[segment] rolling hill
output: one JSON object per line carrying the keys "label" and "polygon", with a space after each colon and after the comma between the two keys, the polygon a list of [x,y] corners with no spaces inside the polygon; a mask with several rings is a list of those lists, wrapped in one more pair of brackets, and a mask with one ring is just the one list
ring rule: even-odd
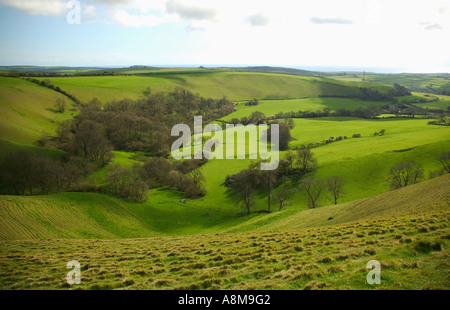
{"label": "rolling hill", "polygon": [[[65,280],[67,262],[76,258],[81,264],[82,282],[76,289],[325,289],[448,289],[449,229],[449,194],[447,189],[449,174],[428,181],[367,199],[347,204],[304,211],[280,221],[281,225],[259,232],[216,234],[140,239],[100,240],[41,240],[0,240],[0,262],[2,266],[0,289],[65,289],[70,287]],[[381,285],[371,285],[366,282],[367,263],[375,259],[381,263]],[[17,213],[30,207],[23,204],[21,208],[15,207]],[[70,225],[75,220],[71,216],[64,225]],[[327,219],[329,212],[334,219]],[[46,206],[41,205],[44,215]],[[41,223],[43,227],[49,224]]]}
{"label": "rolling hill", "polygon": [[316,97],[320,95],[335,96],[355,96],[360,94],[360,87],[370,87],[383,92],[389,91],[393,87],[375,83],[344,82],[325,78],[297,76],[271,73],[237,72],[228,72],[205,70],[197,72],[188,71],[182,71],[140,74],[127,76],[81,77],[63,77],[49,78],[52,84],[74,95],[83,102],[87,102],[95,97],[102,102],[127,98],[134,99],[142,97],[147,87],[151,88],[152,92],[169,91],[177,87],[181,87],[208,98],[221,98],[225,96],[230,100],[247,100],[255,98],[262,99],[290,99]]}
{"label": "rolling hill", "polygon": [[[0,77],[0,139],[19,144],[33,144],[44,135],[55,135],[56,129],[61,121],[73,117],[74,113],[71,107],[71,103],[66,97],[59,93],[21,79],[13,78]],[[58,113],[55,108],[56,98],[66,100],[67,108],[64,113]]]}

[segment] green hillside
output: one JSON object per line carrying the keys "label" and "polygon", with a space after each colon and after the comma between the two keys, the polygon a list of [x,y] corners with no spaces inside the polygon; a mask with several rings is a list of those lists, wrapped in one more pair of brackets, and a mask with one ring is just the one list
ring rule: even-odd
{"label": "green hillside", "polygon": [[[142,239],[110,240],[54,240],[0,241],[0,261],[2,265],[0,289],[65,289],[69,287],[65,279],[67,262],[74,259],[78,260],[82,267],[82,281],[77,289],[328,289],[448,289],[449,232],[449,194],[446,187],[450,179],[447,175],[436,179],[361,201],[332,207],[331,215],[334,219],[326,221],[325,208],[302,212],[280,222],[286,227],[327,225],[319,227],[305,229],[274,230],[273,225],[269,231],[232,234],[218,234]],[[381,262],[381,285],[370,285],[366,282],[367,264],[371,259]]]}
{"label": "green hillside", "polygon": [[[43,134],[54,135],[59,123],[63,120],[73,117],[73,112],[71,107],[71,103],[66,97],[59,93],[21,79],[0,77],[0,139],[21,144],[32,144],[42,137]],[[66,100],[67,108],[64,113],[58,113],[55,109],[56,98],[58,98]]]}
{"label": "green hillside", "polygon": [[[315,226],[375,218],[445,210],[449,205],[450,193],[447,186],[450,176],[446,175],[439,178],[423,182],[412,186],[365,199],[334,206],[302,211],[291,210],[265,215],[254,215],[250,217],[237,216],[235,212],[226,212],[213,207],[201,208],[191,202],[181,203],[181,196],[167,191],[157,191],[151,200],[143,204],[128,202],[105,195],[89,193],[67,193],[36,197],[2,196],[0,203],[0,240],[29,239],[57,239],[61,238],[74,239],[84,238],[99,239],[132,238],[166,235],[180,235],[206,233],[225,231],[230,232],[249,231],[257,229],[272,230]],[[332,223],[325,220],[331,216],[335,218]]]}
{"label": "green hillside", "polygon": [[[104,102],[122,98],[137,99],[143,96],[146,88],[150,87],[153,92],[168,91],[176,87],[183,87],[208,98],[221,98],[225,96],[230,100],[244,100],[256,98],[261,99],[287,99],[317,97],[319,95],[347,96],[360,94],[359,87],[370,84],[358,83],[349,83],[323,78],[283,75],[284,74],[264,73],[208,71],[194,73],[183,72],[152,74],[145,74],[125,76],[83,77],[49,78],[52,84],[74,95],[83,102],[87,102],[95,97]],[[390,90],[392,86],[384,86],[380,84],[369,85],[383,92]]]}

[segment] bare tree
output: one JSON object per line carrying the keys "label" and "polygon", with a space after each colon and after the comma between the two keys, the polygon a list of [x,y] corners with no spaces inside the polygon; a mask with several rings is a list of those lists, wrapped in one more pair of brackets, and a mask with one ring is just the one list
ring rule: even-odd
{"label": "bare tree", "polygon": [[392,167],[389,172],[390,177],[389,178],[390,186],[394,189],[408,186],[408,185],[417,183],[423,176],[423,170],[422,166],[417,163],[409,161],[404,161]]}
{"label": "bare tree", "polygon": [[336,176],[333,176],[327,179],[327,188],[330,194],[331,194],[332,200],[336,206],[339,197],[340,199],[344,194],[343,186],[344,182],[343,181],[340,177]]}
{"label": "bare tree", "polygon": [[301,188],[307,193],[308,197],[308,205],[310,208],[314,208],[318,206],[317,202],[324,188],[324,184],[322,180],[313,178],[311,177],[307,177],[302,180],[301,184]]}
{"label": "bare tree", "polygon": [[310,149],[306,148],[302,148],[297,151],[297,162],[300,166],[300,169],[304,172],[309,172],[315,169],[317,165],[317,161],[314,156]]}
{"label": "bare tree", "polygon": [[277,189],[275,192],[274,196],[278,203],[279,209],[279,211],[281,211],[283,207],[288,205],[289,204],[288,200],[293,193],[294,193],[294,191],[291,187],[290,183],[284,181]]}
{"label": "bare tree", "polygon": [[293,165],[295,161],[296,157],[296,155],[292,150],[288,150],[285,154],[285,160],[287,160],[289,164],[289,169],[291,170],[293,169]]}
{"label": "bare tree", "polygon": [[241,205],[247,214],[251,214],[250,213],[251,208],[255,201],[255,193],[259,182],[258,177],[258,170],[242,170],[242,171],[230,177],[228,177],[229,185],[239,196],[239,201]]}
{"label": "bare tree", "polygon": [[66,102],[65,102],[64,98],[58,98],[57,97],[55,106],[58,112],[60,113],[64,113],[65,111],[66,106]]}
{"label": "bare tree", "polygon": [[261,179],[260,181],[262,185],[267,196],[268,210],[266,210],[270,212],[271,206],[271,199],[272,201],[271,195],[274,188],[278,179],[276,170],[263,170],[265,171],[260,171]]}

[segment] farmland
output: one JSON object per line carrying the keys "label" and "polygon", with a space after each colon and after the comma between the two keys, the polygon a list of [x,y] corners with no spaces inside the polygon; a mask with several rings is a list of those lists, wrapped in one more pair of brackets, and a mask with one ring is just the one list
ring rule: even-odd
{"label": "farmland", "polygon": [[[225,184],[226,177],[248,168],[254,159],[212,159],[199,168],[204,178],[205,196],[190,198],[168,185],[156,186],[149,191],[148,199],[139,203],[100,191],[108,186],[107,176],[116,165],[131,169],[154,157],[152,153],[115,149],[113,159],[83,178],[82,182],[96,189],[91,192],[62,192],[36,196],[0,195],[0,289],[67,289],[65,263],[74,258],[81,262],[83,279],[79,289],[373,289],[365,281],[366,263],[373,259],[381,261],[383,272],[381,289],[444,289],[449,287],[448,278],[449,201],[448,175],[430,177],[442,168],[436,157],[450,150],[450,130],[448,126],[430,125],[434,109],[447,109],[448,96],[434,94],[441,100],[412,104],[427,109],[431,116],[400,118],[378,118],[334,117],[293,118],[289,149],[295,151],[308,145],[319,165],[309,176],[322,180],[338,175],[344,182],[344,195],[335,206],[325,194],[318,201],[319,208],[309,209],[306,194],[301,188],[301,177],[291,181],[293,193],[282,211],[259,212],[268,208],[264,192],[257,192],[250,214],[245,216],[231,191]],[[247,117],[258,110],[268,116],[295,111],[334,111],[393,105],[390,100],[364,100],[360,98],[362,87],[385,94],[394,88],[380,78],[368,81],[288,75],[276,73],[240,72],[227,69],[157,69],[140,70],[131,68],[116,72],[127,75],[106,76],[40,77],[79,99],[83,105],[77,105],[59,92],[21,78],[0,77],[0,158],[21,149],[55,160],[64,160],[66,153],[51,146],[43,147],[37,142],[45,136],[52,141],[62,121],[75,119],[83,106],[96,97],[104,105],[109,101],[127,99],[138,100],[159,92],[168,92],[180,87],[209,98],[220,99],[224,96],[235,103],[235,111],[217,120],[222,121]],[[391,167],[403,161],[417,162],[424,170],[419,183],[392,191],[386,181]],[[67,107],[63,114],[54,110],[57,98],[66,100]],[[402,99],[427,98],[421,92]],[[260,102],[256,106],[245,106],[246,102],[255,98]],[[280,151],[280,158],[287,157],[287,151]],[[70,69],[60,73],[74,73]],[[384,135],[374,135],[382,130]]]}

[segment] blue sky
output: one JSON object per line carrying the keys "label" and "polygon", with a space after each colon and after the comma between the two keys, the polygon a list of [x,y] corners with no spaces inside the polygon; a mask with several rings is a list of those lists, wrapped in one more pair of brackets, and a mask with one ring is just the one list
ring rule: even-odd
{"label": "blue sky", "polygon": [[[173,65],[272,65],[296,67],[389,68],[393,71],[422,72],[450,72],[450,46],[447,41],[450,36],[450,3],[444,0],[413,1],[401,0],[347,0],[341,1],[325,0],[305,1],[283,0],[272,1],[258,0],[110,0],[0,0],[0,65],[88,66]],[[72,23],[78,6],[80,10],[80,24]]]}

